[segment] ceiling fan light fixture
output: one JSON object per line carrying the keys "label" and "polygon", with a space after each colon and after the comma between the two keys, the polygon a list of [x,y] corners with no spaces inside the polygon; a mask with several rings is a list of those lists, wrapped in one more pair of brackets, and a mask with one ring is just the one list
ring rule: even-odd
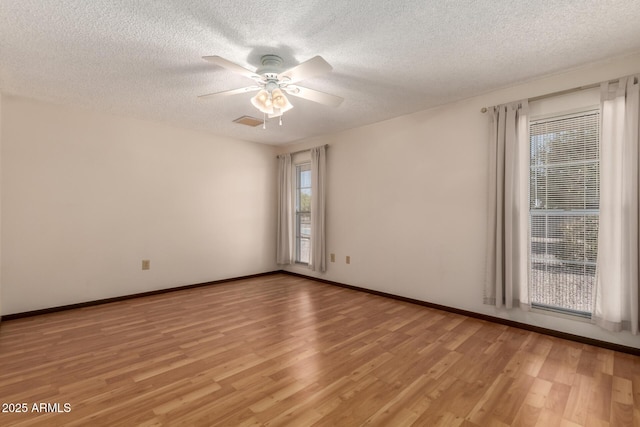
{"label": "ceiling fan light fixture", "polygon": [[258,94],[251,98],[252,105],[262,112],[266,114],[273,114],[273,104],[270,93],[263,89],[258,92]]}

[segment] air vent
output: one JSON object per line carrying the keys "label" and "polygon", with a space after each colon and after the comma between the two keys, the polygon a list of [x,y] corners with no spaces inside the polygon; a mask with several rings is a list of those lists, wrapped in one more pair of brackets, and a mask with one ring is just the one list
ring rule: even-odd
{"label": "air vent", "polygon": [[255,127],[259,125],[263,124],[263,120],[254,117],[248,116],[243,116],[233,120],[233,122],[248,126]]}

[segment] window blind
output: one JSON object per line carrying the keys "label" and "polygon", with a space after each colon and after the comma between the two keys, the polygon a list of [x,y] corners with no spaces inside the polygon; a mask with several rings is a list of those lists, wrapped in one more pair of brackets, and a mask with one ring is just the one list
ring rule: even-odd
{"label": "window blind", "polygon": [[530,281],[530,298],[533,305],[590,315],[592,310],[597,244],[599,205],[599,110],[593,110],[571,115],[559,116],[530,122],[530,242],[531,246]]}
{"label": "window blind", "polygon": [[296,195],[295,200],[296,230],[296,250],[295,261],[301,263],[308,264],[310,259],[311,218],[311,163],[305,163],[296,166]]}

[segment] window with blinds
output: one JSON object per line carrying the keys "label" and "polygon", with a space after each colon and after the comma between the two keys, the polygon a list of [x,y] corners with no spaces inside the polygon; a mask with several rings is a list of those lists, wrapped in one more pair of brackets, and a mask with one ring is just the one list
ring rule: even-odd
{"label": "window with blinds", "polygon": [[599,110],[591,110],[576,114],[558,116],[530,122],[530,265],[529,284],[530,298],[533,306],[566,312],[587,317],[591,315],[595,282],[599,209]]}
{"label": "window with blinds", "polygon": [[310,258],[311,219],[311,172],[310,163],[296,165],[296,182],[295,205],[295,219],[296,223],[295,227],[296,237],[295,261],[299,263],[309,264]]}

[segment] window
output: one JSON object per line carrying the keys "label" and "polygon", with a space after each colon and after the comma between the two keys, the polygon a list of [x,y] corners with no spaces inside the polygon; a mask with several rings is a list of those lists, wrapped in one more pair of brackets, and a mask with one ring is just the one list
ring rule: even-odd
{"label": "window", "polygon": [[299,263],[309,264],[310,258],[311,218],[311,172],[310,163],[296,165],[296,182],[295,205],[295,261]]}
{"label": "window", "polygon": [[530,122],[530,254],[529,293],[532,306],[590,317],[592,311],[595,279],[599,214],[599,130],[600,114],[598,109],[569,115],[558,116]]}

